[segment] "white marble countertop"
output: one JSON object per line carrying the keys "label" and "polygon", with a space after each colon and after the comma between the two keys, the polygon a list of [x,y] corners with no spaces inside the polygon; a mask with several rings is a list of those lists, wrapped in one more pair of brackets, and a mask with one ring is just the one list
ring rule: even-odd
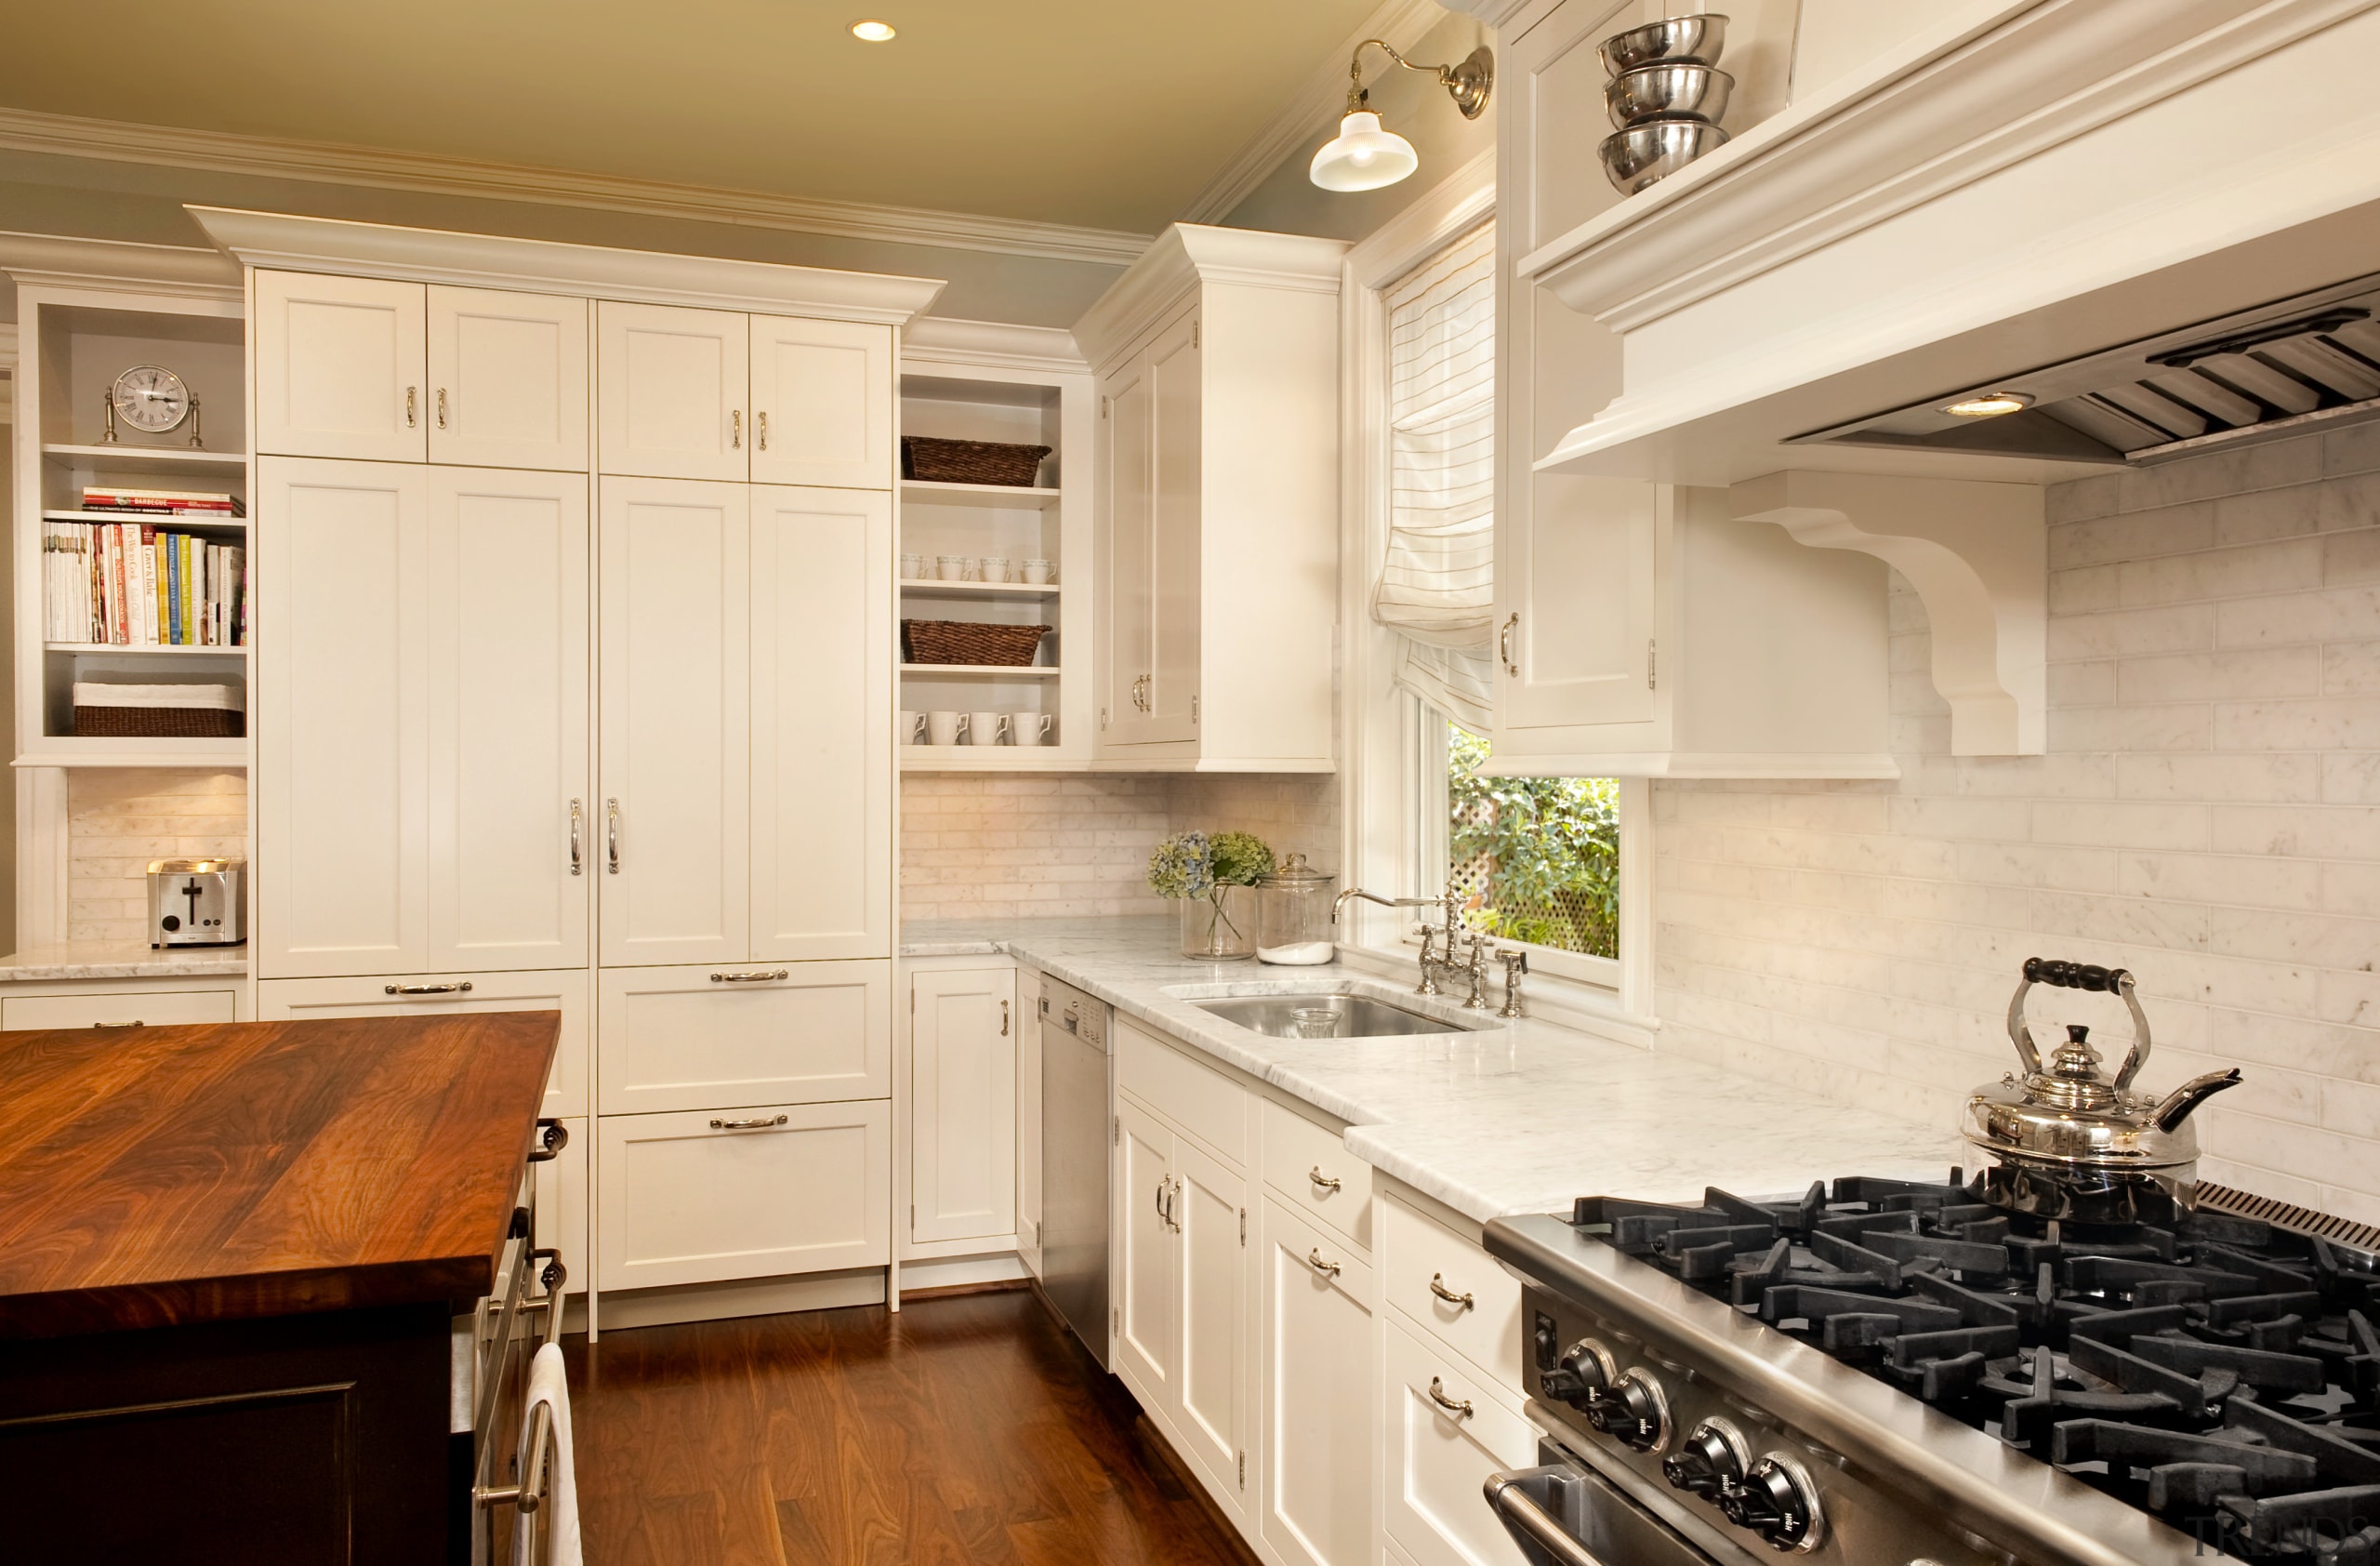
{"label": "white marble countertop", "polygon": [[240,977],[248,973],[249,960],[246,946],[156,949],[140,941],[92,941],[34,946],[0,959],[0,984],[17,982],[192,976]]}
{"label": "white marble countertop", "polygon": [[[903,928],[903,956],[1008,955],[1111,1003],[1119,1011],[1348,1122],[1346,1148],[1379,1170],[1479,1221],[1511,1213],[1565,1211],[1579,1195],[1619,1195],[1651,1201],[1699,1200],[1707,1185],[1751,1197],[1796,1194],[1816,1179],[1851,1173],[1939,1182],[1960,1160],[1964,1146],[1949,1128],[1915,1124],[1724,1070],[1609,1042],[1537,1018],[1513,1022],[1404,994],[1397,1003],[1492,1027],[1468,1033],[1347,1041],[1271,1039],[1224,1022],[1192,1003],[1197,998],[1301,986],[1372,991],[1395,982],[1345,964],[1299,968],[1189,962],[1176,954],[1177,922],[1161,918],[919,922]],[[1165,992],[1197,986],[1203,996]]]}

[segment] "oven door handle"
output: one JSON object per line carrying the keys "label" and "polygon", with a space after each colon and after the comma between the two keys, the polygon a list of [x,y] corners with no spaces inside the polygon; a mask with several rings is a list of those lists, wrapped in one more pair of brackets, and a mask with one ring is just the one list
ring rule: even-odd
{"label": "oven door handle", "polygon": [[1522,1487],[1527,1475],[1492,1471],[1484,1481],[1483,1493],[1509,1532],[1539,1547],[1560,1566],[1608,1566],[1605,1561],[1585,1547]]}

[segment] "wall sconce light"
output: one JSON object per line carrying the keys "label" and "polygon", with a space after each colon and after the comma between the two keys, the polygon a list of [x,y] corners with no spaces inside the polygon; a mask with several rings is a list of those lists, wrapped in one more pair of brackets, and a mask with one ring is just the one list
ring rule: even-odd
{"label": "wall sconce light", "polygon": [[1475,119],[1487,107],[1493,83],[1492,52],[1483,45],[1457,65],[1414,65],[1382,40],[1371,39],[1358,45],[1351,62],[1348,100],[1339,134],[1316,152],[1310,166],[1310,179],[1318,187],[1339,192],[1379,189],[1407,178],[1418,166],[1418,155],[1408,139],[1382,128],[1378,113],[1371,111],[1360,73],[1361,50],[1377,46],[1403,69],[1434,73],[1466,119]]}

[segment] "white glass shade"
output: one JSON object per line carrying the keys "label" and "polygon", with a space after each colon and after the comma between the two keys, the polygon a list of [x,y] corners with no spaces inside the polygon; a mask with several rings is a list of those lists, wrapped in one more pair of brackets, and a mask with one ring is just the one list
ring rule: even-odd
{"label": "white glass shade", "polygon": [[1360,110],[1344,115],[1339,135],[1317,151],[1310,166],[1310,179],[1317,187],[1337,192],[1355,192],[1384,187],[1405,179],[1418,167],[1418,156],[1410,143],[1402,137],[1382,129],[1378,113]]}

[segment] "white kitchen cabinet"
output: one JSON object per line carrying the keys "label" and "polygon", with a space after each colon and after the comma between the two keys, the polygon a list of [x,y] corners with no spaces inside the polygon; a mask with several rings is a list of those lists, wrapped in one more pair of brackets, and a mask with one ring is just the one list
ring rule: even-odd
{"label": "white kitchen cabinet", "polygon": [[749,954],[749,490],[744,484],[609,478],[601,484],[600,774],[592,832],[602,881],[599,949],[604,964],[743,962]]}
{"label": "white kitchen cabinet", "polygon": [[582,966],[586,962],[594,856],[589,796],[588,588],[590,546],[587,480],[583,474],[441,467],[429,470],[428,545],[429,967],[478,972]]}
{"label": "white kitchen cabinet", "polygon": [[598,1027],[602,1112],[611,1114],[886,1097],[891,1089],[891,963],[881,960],[765,965],[632,967],[600,972]]}
{"label": "white kitchen cabinet", "polygon": [[1342,243],[1306,237],[1175,224],[1092,308],[1074,332],[1096,369],[1103,415],[1097,535],[1103,581],[1097,644],[1101,763],[1128,770],[1330,770],[1338,515],[1338,292]]}
{"label": "white kitchen cabinet", "polygon": [[258,755],[256,914],[250,943],[260,978],[407,972],[429,967],[429,471],[416,465],[264,458],[257,464],[256,575],[259,624],[272,627],[256,647]]}
{"label": "white kitchen cabinet", "polygon": [[749,955],[757,960],[890,957],[892,951],[893,765],[892,519],[889,494],[861,490],[755,486],[749,491]]}
{"label": "white kitchen cabinet", "polygon": [[1527,1566],[1526,1559],[1481,1495],[1488,1474],[1535,1466],[1538,1437],[1517,1408],[1473,1368],[1427,1346],[1392,1316],[1380,1332],[1382,1353],[1380,1412],[1382,1431],[1382,1516],[1389,1541],[1419,1566]]}
{"label": "white kitchen cabinet", "polygon": [[910,1151],[911,1241],[917,1243],[1005,1237],[1017,1232],[1017,1048],[1026,1029],[1018,1010],[1016,974],[1012,967],[958,971],[924,970],[911,975]]}
{"label": "white kitchen cabinet", "polygon": [[595,1273],[589,1225],[592,1122],[581,1117],[560,1121],[568,1139],[555,1156],[532,1166],[536,1207],[534,1245],[557,1251],[566,1272],[564,1294],[585,1294]]}
{"label": "white kitchen cabinet", "polygon": [[750,318],[750,394],[753,426],[748,474],[754,483],[889,491],[893,482],[892,333],[889,327],[863,323],[756,315]]}
{"label": "white kitchen cabinet", "polygon": [[305,1020],[339,1017],[385,1017],[550,1011],[559,1014],[560,1031],[554,1066],[539,1113],[549,1118],[586,1117],[589,1112],[590,1048],[594,1032],[589,975],[584,969],[536,972],[463,973],[435,972],[397,974],[385,976],[267,980],[257,986],[259,1020]]}
{"label": "white kitchen cabinet", "polygon": [[602,1116],[597,1122],[597,1228],[599,1286],[606,1291],[743,1280],[886,1265],[890,1255],[890,1105],[882,1098],[854,1102],[765,1105],[732,1110]]}
{"label": "white kitchen cabinet", "polygon": [[597,305],[598,471],[607,474],[740,482],[750,476],[747,425],[750,342],[749,317],[741,312],[602,300]]}
{"label": "white kitchen cabinet", "polygon": [[260,454],[420,462],[426,456],[425,286],[417,283],[260,270],[253,273],[255,396],[254,450]]}
{"label": "white kitchen cabinet", "polygon": [[100,1029],[147,1026],[205,1025],[239,1021],[239,993],[233,983],[212,987],[204,979],[183,979],[158,988],[95,982],[81,989],[42,993],[36,985],[10,985],[0,989],[0,1030]]}
{"label": "white kitchen cabinet", "polygon": [[1174,1224],[1181,1254],[1177,1280],[1180,1375],[1176,1425],[1183,1454],[1205,1469],[1211,1490],[1226,1512],[1244,1520],[1248,1506],[1247,1446],[1254,1421],[1250,1372],[1253,1358],[1252,1270],[1248,1186],[1244,1175],[1184,1139],[1177,1143]]}
{"label": "white kitchen cabinet", "polygon": [[1043,1213],[1041,1148],[1041,1058],[1038,1001],[1042,975],[1030,970],[1019,970],[1014,976],[1018,1003],[1015,1142],[1018,1253],[1035,1278],[1044,1276],[1040,1235]]}
{"label": "white kitchen cabinet", "polygon": [[1371,1269],[1339,1233],[1310,1224],[1276,1197],[1265,1198],[1262,1214],[1262,1369],[1263,1480],[1261,1499],[1263,1541],[1289,1566],[1355,1566],[1370,1559],[1373,1526],[1373,1322]]}
{"label": "white kitchen cabinet", "polygon": [[1168,1126],[1130,1099],[1117,1098],[1116,1111],[1115,1174],[1110,1189],[1116,1212],[1111,1274],[1115,1294],[1115,1369],[1146,1410],[1170,1422],[1170,1409],[1179,1401],[1179,1307],[1180,1251],[1173,1216],[1177,1201],[1174,1134]]}
{"label": "white kitchen cabinet", "polygon": [[589,390],[589,304],[582,299],[503,290],[431,285],[427,294],[427,418],[429,459],[440,463],[584,472],[588,468]]}

